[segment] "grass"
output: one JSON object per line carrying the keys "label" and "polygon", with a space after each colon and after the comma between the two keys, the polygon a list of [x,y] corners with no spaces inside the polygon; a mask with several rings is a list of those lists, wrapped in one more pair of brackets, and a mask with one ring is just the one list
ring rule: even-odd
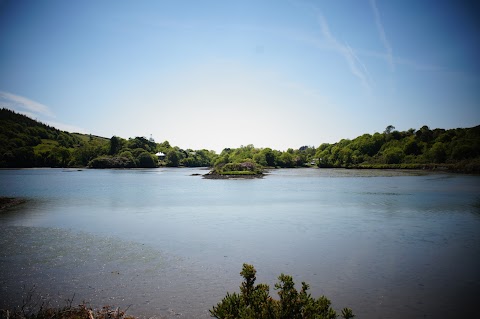
{"label": "grass", "polygon": [[79,305],[72,305],[75,294],[71,299],[67,299],[65,307],[52,307],[48,305],[48,302],[41,302],[35,291],[36,287],[35,286],[28,291],[23,301],[21,306],[10,309],[0,309],[0,319],[134,319],[136,318],[125,314],[128,309],[122,310],[109,306],[105,306],[100,309],[93,309],[84,302]]}
{"label": "grass", "polygon": [[51,152],[55,147],[59,146],[59,144],[57,141],[49,139],[41,139],[42,143],[35,146],[34,149],[35,154],[37,154],[37,155],[41,153]]}
{"label": "grass", "polygon": [[105,143],[109,142],[109,138],[94,135],[77,133],[72,133],[72,135],[77,136],[75,137],[80,138],[81,141],[85,143],[90,141],[90,139],[96,140],[102,142],[100,143]]}
{"label": "grass", "polygon": [[134,319],[135,317],[126,315],[124,311],[119,310],[119,308],[113,308],[105,305],[102,309],[96,310],[89,307],[85,304],[74,306],[70,304],[62,308],[44,307],[43,304],[37,312],[31,313],[22,308],[11,310],[1,310],[0,315],[0,319]]}

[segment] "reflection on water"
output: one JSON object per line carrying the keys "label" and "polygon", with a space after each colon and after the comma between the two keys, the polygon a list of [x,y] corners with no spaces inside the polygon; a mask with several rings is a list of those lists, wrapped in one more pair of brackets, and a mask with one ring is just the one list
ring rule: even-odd
{"label": "reflection on water", "polygon": [[27,204],[0,215],[0,278],[1,282],[0,299],[5,304],[19,302],[23,285],[37,284],[39,293],[59,302],[73,295],[99,304],[132,305],[128,312],[148,316],[158,314],[174,318],[208,318],[208,309],[230,291],[237,290],[241,280],[239,273],[243,262],[253,263],[258,271],[258,280],[272,285],[281,272],[293,275],[296,282],[305,281],[311,284],[313,296],[324,294],[331,298],[336,309],[349,305],[362,318],[453,317],[471,314],[480,283],[480,252],[479,177],[408,171],[308,169],[273,170],[262,180],[206,180],[190,174],[206,172],[195,169],[109,170],[68,171],[40,170],[0,171],[0,196],[23,196],[30,200]]}

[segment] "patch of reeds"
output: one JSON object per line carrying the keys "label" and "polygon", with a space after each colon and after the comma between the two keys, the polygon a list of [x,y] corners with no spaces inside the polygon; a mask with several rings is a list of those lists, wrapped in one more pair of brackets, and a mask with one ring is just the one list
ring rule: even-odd
{"label": "patch of reeds", "polygon": [[135,317],[126,314],[127,309],[123,310],[109,306],[105,306],[100,309],[94,309],[84,302],[78,305],[74,305],[73,302],[75,295],[70,299],[66,300],[66,305],[63,307],[53,307],[48,304],[48,302],[41,302],[38,300],[34,300],[35,291],[35,287],[28,292],[22,302],[22,305],[11,309],[0,309],[0,319],[135,319]]}
{"label": "patch of reeds", "polygon": [[95,310],[85,304],[81,304],[77,306],[66,306],[62,308],[42,307],[37,312],[31,313],[27,313],[21,310],[23,309],[5,310],[1,310],[0,318],[9,319],[134,319],[135,317],[126,315],[125,312],[118,308],[114,308],[109,306],[105,306],[98,310]]}

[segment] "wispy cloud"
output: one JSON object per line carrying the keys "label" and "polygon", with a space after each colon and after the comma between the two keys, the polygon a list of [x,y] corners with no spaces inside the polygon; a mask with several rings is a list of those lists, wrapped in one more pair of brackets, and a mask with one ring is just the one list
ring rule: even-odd
{"label": "wispy cloud", "polygon": [[370,0],[370,5],[374,14],[375,23],[378,31],[379,33],[380,39],[386,51],[387,60],[389,64],[392,71],[396,68],[395,67],[392,48],[388,40],[382,23],[380,18],[380,14],[377,6],[375,0]]}
{"label": "wispy cloud", "polygon": [[52,126],[58,129],[71,132],[86,133],[85,129],[75,126],[59,122],[49,120],[49,118],[56,118],[55,114],[50,110],[50,108],[38,102],[34,101],[22,96],[17,95],[4,91],[0,91],[0,107],[10,109],[34,119],[37,119],[44,123]]}
{"label": "wispy cloud", "polygon": [[55,117],[52,111],[46,106],[38,102],[28,99],[28,98],[3,91],[0,91],[0,106],[3,107],[24,113],[28,113],[28,115],[42,115],[50,117]]}
{"label": "wispy cloud", "polygon": [[[446,72],[451,71],[447,68],[442,66],[421,62],[415,61],[410,59],[404,58],[397,56],[393,57],[394,65],[400,65],[407,66],[415,70],[420,71]],[[361,49],[357,49],[356,51],[359,55],[369,57],[380,59],[389,62],[389,57],[386,53],[369,50]]]}
{"label": "wispy cloud", "polygon": [[357,63],[357,65],[361,66],[362,70],[363,70],[361,76],[366,78],[367,83],[371,83],[372,81],[370,75],[366,66],[365,65],[359,58],[355,51],[346,43],[345,46],[348,50],[349,51],[349,55],[353,57]]}
{"label": "wispy cloud", "polygon": [[347,44],[340,43],[332,34],[325,18],[321,13],[318,13],[318,21],[320,25],[321,31],[323,35],[330,44],[332,48],[341,54],[345,59],[347,63],[352,74],[358,78],[366,89],[370,92],[371,88],[367,69],[365,66],[360,60],[351,47]]}

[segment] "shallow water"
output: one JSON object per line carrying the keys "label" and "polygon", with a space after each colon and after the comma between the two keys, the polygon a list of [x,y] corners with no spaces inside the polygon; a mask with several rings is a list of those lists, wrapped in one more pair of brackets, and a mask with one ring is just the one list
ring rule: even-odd
{"label": "shallow water", "polygon": [[147,316],[160,315],[173,318],[208,318],[208,310],[228,292],[238,290],[242,262],[253,263],[258,271],[257,281],[273,284],[280,273],[292,274],[297,283],[309,282],[313,296],[324,294],[332,300],[335,308],[351,307],[359,318],[386,318],[455,317],[472,314],[478,301],[480,279],[480,177],[440,173],[357,170],[305,169],[275,170],[263,179],[247,180],[206,180],[192,174],[207,172],[199,169],[162,169],[139,170],[72,170],[44,169],[0,171],[0,195],[24,197],[29,201],[0,215],[0,307],[21,303],[23,294],[35,284],[37,295],[53,303],[61,303],[75,294],[75,300],[86,300],[97,306],[108,304],[129,308],[129,313]]}

